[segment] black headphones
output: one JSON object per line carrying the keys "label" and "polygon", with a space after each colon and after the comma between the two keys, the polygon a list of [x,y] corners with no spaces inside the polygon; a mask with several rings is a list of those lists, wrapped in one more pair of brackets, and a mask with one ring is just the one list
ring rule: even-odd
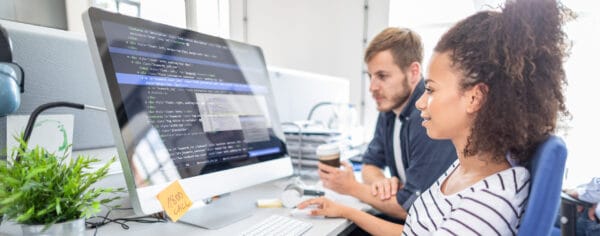
{"label": "black headphones", "polygon": [[289,184],[285,187],[284,191],[281,195],[281,200],[283,205],[288,208],[293,208],[301,202],[305,196],[314,197],[324,196],[325,192],[320,190],[312,189],[307,188],[302,182],[297,182]]}
{"label": "black headphones", "polygon": [[14,112],[19,108],[21,100],[19,94],[24,92],[24,70],[17,64],[12,62],[12,48],[10,39],[7,31],[0,25],[0,118]]}

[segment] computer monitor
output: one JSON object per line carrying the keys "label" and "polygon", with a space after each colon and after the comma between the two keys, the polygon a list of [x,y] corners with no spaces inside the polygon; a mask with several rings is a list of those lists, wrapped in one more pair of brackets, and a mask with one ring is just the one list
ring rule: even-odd
{"label": "computer monitor", "polygon": [[259,47],[162,24],[109,12],[91,7],[83,16],[86,34],[108,112],[117,150],[119,154],[133,207],[137,214],[149,214],[163,210],[156,195],[173,181],[179,180],[187,194],[195,202],[214,196],[279,178],[292,175],[293,171],[276,111],[263,54]]}

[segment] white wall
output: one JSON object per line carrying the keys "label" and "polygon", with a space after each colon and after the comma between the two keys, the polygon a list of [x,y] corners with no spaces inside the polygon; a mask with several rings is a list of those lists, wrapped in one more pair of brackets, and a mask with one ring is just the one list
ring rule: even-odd
{"label": "white wall", "polygon": [[[374,104],[367,91],[363,93],[361,84],[364,66],[363,59],[365,29],[364,0],[330,0],[326,1],[318,0],[253,0],[249,1],[239,0],[230,0],[231,38],[240,41],[244,41],[262,47],[268,64],[280,67],[345,78],[350,81],[350,102],[359,106],[364,93],[366,97],[366,104],[372,107],[366,117],[367,122],[373,123],[376,113],[373,108]],[[366,2],[369,7],[368,12],[367,41],[388,25],[389,0],[371,0]],[[247,27],[244,27],[244,8],[247,16]],[[367,128],[374,125],[367,123]]]}
{"label": "white wall", "polygon": [[70,31],[72,31],[84,33],[84,29],[83,25],[82,16],[83,12],[87,10],[91,5],[91,0],[65,0],[66,9],[67,29]]}
{"label": "white wall", "polygon": [[600,21],[600,3],[593,1],[577,2],[582,5],[570,4],[576,1],[565,3],[579,13],[579,18],[567,24],[566,31],[573,44],[570,57],[565,61],[565,70],[567,74],[568,84],[566,92],[567,107],[572,115],[572,119],[566,122],[569,129],[564,138],[568,148],[567,169],[566,178],[563,186],[570,187],[589,182],[591,178],[600,176],[600,160],[597,147],[598,143],[597,135],[600,134],[600,127],[597,114],[598,100],[598,90],[600,83],[597,77],[597,58],[600,53]]}
{"label": "white wall", "polygon": [[42,0],[44,1],[36,0],[0,0],[0,19],[2,19],[31,24],[60,29],[67,29],[67,25],[65,4],[65,0]]}
{"label": "white wall", "polygon": [[349,103],[349,82],[344,78],[329,76],[302,71],[273,67],[271,65],[268,70],[276,106],[279,114],[279,120],[282,122],[290,122],[302,120],[306,120],[309,112],[313,106],[321,102],[326,101],[337,103]]}

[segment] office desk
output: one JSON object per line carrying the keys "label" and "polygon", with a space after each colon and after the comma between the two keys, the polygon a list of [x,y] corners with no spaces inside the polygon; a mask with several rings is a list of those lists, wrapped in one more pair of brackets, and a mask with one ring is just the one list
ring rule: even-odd
{"label": "office desk", "polygon": [[[274,214],[289,216],[291,209],[281,208],[255,208],[254,213],[250,216],[237,222],[217,230],[208,230],[178,222],[160,223],[147,224],[131,222],[125,223],[130,227],[128,230],[122,229],[120,225],[115,223],[110,223],[98,229],[97,235],[128,235],[141,236],[164,235],[175,235],[179,236],[192,235],[237,235],[255,225],[266,218]],[[312,228],[303,235],[307,236],[318,235],[337,235],[343,232],[348,227],[353,226],[351,222],[345,219],[337,218],[322,218],[306,216],[292,216],[295,218],[312,224]],[[233,192],[230,197],[236,198],[241,197],[247,198],[252,200],[270,198],[278,198],[286,185],[292,182],[291,178],[284,178]],[[363,210],[368,210],[370,207],[354,198],[337,194],[329,190],[326,190],[326,196],[344,204]],[[110,172],[113,173],[99,183],[100,186],[126,187],[122,173],[116,172]],[[3,222],[0,228],[0,235],[21,235],[21,230],[19,226],[13,222]],[[126,211],[115,211],[111,212],[110,218],[134,216],[131,210]],[[88,152],[102,159],[107,158],[113,154],[108,155],[112,149],[98,151]],[[129,206],[127,194],[122,200],[124,206]],[[87,230],[85,235],[93,235],[95,230]]]}

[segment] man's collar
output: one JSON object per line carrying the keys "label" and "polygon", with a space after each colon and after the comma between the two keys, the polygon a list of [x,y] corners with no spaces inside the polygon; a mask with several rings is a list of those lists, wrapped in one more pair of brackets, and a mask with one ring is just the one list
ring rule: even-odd
{"label": "man's collar", "polygon": [[424,80],[425,79],[421,78],[411,95],[408,102],[400,114],[400,119],[404,121],[408,119],[409,118],[411,113],[416,109],[415,105],[416,101],[420,98],[423,93],[425,88],[424,84]]}

